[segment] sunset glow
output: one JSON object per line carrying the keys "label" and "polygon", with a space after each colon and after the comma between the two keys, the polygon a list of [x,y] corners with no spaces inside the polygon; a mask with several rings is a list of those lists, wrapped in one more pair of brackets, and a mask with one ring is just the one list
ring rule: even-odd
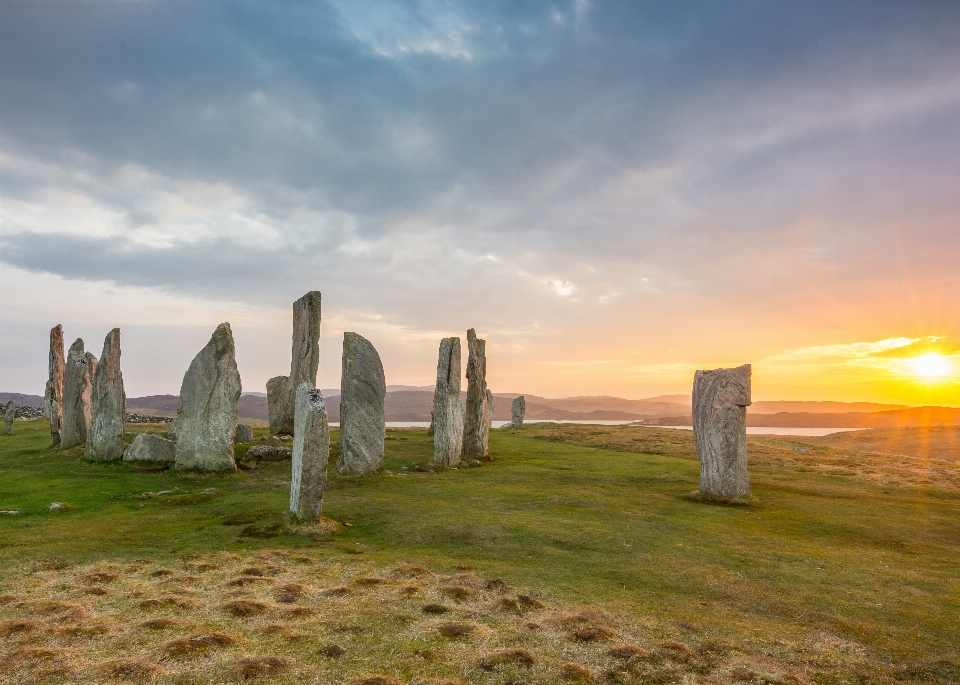
{"label": "sunset glow", "polygon": [[939,354],[935,353],[929,353],[914,358],[910,360],[910,367],[915,377],[920,380],[928,382],[942,380],[950,377],[954,375],[954,371],[950,360]]}

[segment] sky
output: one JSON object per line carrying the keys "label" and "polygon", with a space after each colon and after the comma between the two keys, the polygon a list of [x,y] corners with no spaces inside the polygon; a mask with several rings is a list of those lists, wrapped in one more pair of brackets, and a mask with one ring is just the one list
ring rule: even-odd
{"label": "sky", "polygon": [[487,341],[488,383],[495,392],[525,392],[544,396],[609,395],[634,398],[689,392],[694,370],[753,363],[753,399],[814,399],[960,405],[960,3],[951,1],[709,1],[337,0],[326,2],[32,1],[0,3],[0,391],[43,394],[49,328],[62,323],[67,346],[79,336],[98,357],[107,331],[120,326],[127,396],[176,393],[189,362],[222,320],[231,322],[244,391],[264,391],[266,379],[289,371],[292,302],[310,289],[323,292],[320,387],[338,386],[343,331],[357,331],[377,346],[389,384],[432,384],[440,338],[474,329]]}

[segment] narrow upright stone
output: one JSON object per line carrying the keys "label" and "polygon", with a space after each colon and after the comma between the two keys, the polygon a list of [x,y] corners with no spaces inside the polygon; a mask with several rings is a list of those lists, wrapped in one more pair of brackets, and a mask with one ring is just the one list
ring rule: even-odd
{"label": "narrow upright stone", "polygon": [[487,392],[485,373],[486,375],[485,341],[477,338],[474,329],[469,329],[467,335],[468,357],[466,373],[468,383],[464,424],[462,459],[469,460],[481,460],[488,457]]}
{"label": "narrow upright stone", "polygon": [[250,424],[236,424],[234,432],[234,443],[242,443],[251,442],[253,439],[253,433]]}
{"label": "narrow upright stone", "polygon": [[747,457],[746,428],[746,407],[751,404],[751,365],[745,365],[734,369],[698,370],[695,374],[693,392],[693,424],[696,447],[701,464],[700,491],[705,494],[726,499],[749,498],[750,490]]}
{"label": "narrow upright stone", "polygon": [[525,412],[525,396],[519,396],[512,401],[511,408],[511,427],[519,429],[523,427]]}
{"label": "narrow upright stone", "polygon": [[88,428],[84,457],[96,461],[108,461],[121,459],[124,447],[123,442],[125,410],[125,395],[120,363],[121,352],[120,345],[120,328],[115,328],[105,338],[102,354],[94,372],[91,393],[91,418]]}
{"label": "narrow upright stone", "polygon": [[233,434],[237,416],[237,403],[242,391],[240,376],[237,369],[234,341],[229,323],[222,323],[216,329],[207,345],[195,356],[183,378],[173,433],[176,437],[176,451],[175,468],[179,470],[227,471],[236,469],[233,453]]}
{"label": "narrow upright stone", "polygon": [[293,434],[294,426],[295,394],[300,382],[307,381],[315,387],[319,361],[319,341],[321,317],[321,292],[311,291],[293,303],[293,328],[291,368],[289,376],[279,376],[269,379],[267,383],[267,396],[271,434]]}
{"label": "narrow upright stone", "polygon": [[58,446],[61,441],[62,419],[62,400],[65,364],[64,355],[63,330],[59,324],[50,330],[48,361],[48,378],[45,388],[43,411],[49,420],[51,436],[51,446]]}
{"label": "narrow upright stone", "polygon": [[67,354],[64,379],[62,417],[61,448],[66,449],[81,444],[86,441],[92,413],[91,398],[93,377],[96,369],[97,359],[90,353],[84,353],[84,341],[78,338],[71,346]]}
{"label": "narrow upright stone", "polygon": [[4,430],[5,434],[12,434],[14,425],[16,405],[12,400],[5,405],[5,428]]}
{"label": "narrow upright stone", "polygon": [[433,462],[439,466],[446,467],[456,466],[460,461],[463,437],[463,412],[460,398],[461,380],[461,345],[459,337],[452,337],[441,340],[439,351],[436,383],[432,414],[432,424],[434,443],[434,455]]}
{"label": "narrow upright stone", "polygon": [[492,423],[494,418],[495,406],[495,398],[489,388],[486,391],[486,412],[487,420],[486,425],[488,433],[492,427]]}
{"label": "narrow upright stone", "polygon": [[384,411],[385,381],[382,363],[376,350],[369,341],[354,332],[345,332],[343,347],[340,410],[340,442],[341,452],[338,462],[338,470],[344,474],[358,475],[376,472],[383,464],[385,429]]}
{"label": "narrow upright stone", "polygon": [[290,511],[299,521],[317,521],[321,518],[322,502],[327,476],[327,465],[329,454],[329,432],[327,415],[320,390],[314,388],[305,380],[297,388],[294,424],[294,435],[292,461],[292,475],[290,495]]}

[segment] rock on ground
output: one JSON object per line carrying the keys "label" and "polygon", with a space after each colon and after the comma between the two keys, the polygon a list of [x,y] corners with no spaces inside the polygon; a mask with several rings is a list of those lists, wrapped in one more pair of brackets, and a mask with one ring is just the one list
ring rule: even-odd
{"label": "rock on ground", "polygon": [[12,434],[14,424],[16,409],[16,404],[11,400],[5,405],[5,428],[4,430],[5,434]]}
{"label": "rock on ground", "polygon": [[477,338],[474,329],[469,329],[467,334],[468,358],[466,373],[468,383],[464,424],[462,458],[468,460],[486,459],[489,453],[488,448],[487,399],[485,341]]}
{"label": "rock on ground", "polygon": [[463,437],[463,412],[460,398],[461,380],[461,346],[459,336],[442,339],[439,349],[437,375],[432,414],[432,423],[434,442],[434,455],[433,462],[439,466],[448,467],[456,466],[460,461]]}
{"label": "rock on ground", "polygon": [[294,428],[295,396],[298,385],[306,380],[315,387],[319,361],[319,341],[321,318],[321,292],[312,290],[293,303],[293,327],[291,368],[289,376],[277,376],[267,381],[267,396],[271,434],[293,434]]}
{"label": "rock on ground", "polygon": [[176,443],[157,435],[147,434],[137,434],[123,453],[123,461],[132,462],[165,463],[174,463],[176,456]]}
{"label": "rock on ground", "polygon": [[340,410],[340,441],[341,453],[337,464],[340,473],[356,475],[376,472],[383,464],[385,429],[384,413],[385,381],[382,363],[376,350],[368,340],[353,332],[345,332],[343,347]]}
{"label": "rock on ground", "polygon": [[251,426],[248,424],[237,424],[234,433],[234,443],[244,443],[253,441],[253,432]]}
{"label": "rock on ground", "polygon": [[292,449],[287,447],[267,445],[254,445],[245,451],[238,460],[239,464],[244,467],[251,467],[255,465],[260,461],[281,461],[292,458]]}
{"label": "rock on ground", "polygon": [[61,443],[63,381],[65,368],[63,334],[62,325],[57,324],[50,332],[48,359],[48,379],[45,387],[44,402],[44,415],[49,418],[51,437],[51,446],[57,446]]}
{"label": "rock on ground", "polygon": [[102,354],[94,372],[91,393],[91,418],[87,433],[87,438],[84,455],[86,459],[97,461],[108,461],[122,459],[123,447],[125,404],[125,397],[120,362],[121,355],[120,342],[120,328],[115,328],[105,338]]}
{"label": "rock on ground", "polygon": [[62,415],[61,448],[66,449],[86,442],[88,429],[91,419],[92,409],[91,402],[92,384],[97,362],[96,357],[90,353],[84,353],[84,341],[79,338],[70,346],[66,359],[64,378]]}
{"label": "rock on ground", "polygon": [[321,516],[322,502],[327,476],[327,465],[329,454],[329,432],[327,416],[320,390],[314,388],[306,381],[297,388],[292,461],[292,475],[290,495],[290,511],[299,521],[319,521]]}
{"label": "rock on ground", "polygon": [[179,397],[178,410],[173,432],[176,436],[176,466],[178,470],[227,471],[236,469],[233,454],[233,432],[237,417],[237,403],[242,391],[240,376],[237,369],[234,341],[229,323],[222,323],[216,329],[207,345],[195,356],[183,378]]}
{"label": "rock on ground", "polygon": [[525,396],[519,396],[512,401],[511,408],[511,428],[522,428],[523,426],[525,414]]}
{"label": "rock on ground", "polygon": [[693,424],[696,447],[701,464],[700,491],[705,494],[726,499],[737,499],[749,497],[750,491],[747,457],[746,428],[746,407],[751,404],[751,365],[746,365],[732,369],[698,370],[695,374],[693,390]]}

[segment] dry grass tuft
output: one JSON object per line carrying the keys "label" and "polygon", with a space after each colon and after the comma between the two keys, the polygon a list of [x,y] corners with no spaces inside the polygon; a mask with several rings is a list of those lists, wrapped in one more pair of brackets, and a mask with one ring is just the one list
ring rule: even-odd
{"label": "dry grass tuft", "polygon": [[268,607],[265,603],[253,600],[235,600],[223,604],[221,608],[228,613],[236,617],[246,617],[261,614],[267,611]]}
{"label": "dry grass tuft", "polygon": [[310,616],[316,613],[316,609],[310,607],[299,605],[284,607],[284,615],[290,618],[300,618]]}
{"label": "dry grass tuft", "polygon": [[541,609],[545,608],[545,604],[528,595],[518,595],[517,600],[522,606],[528,609]]}
{"label": "dry grass tuft", "polygon": [[0,637],[6,637],[13,634],[27,632],[36,628],[38,624],[34,621],[26,620],[13,620],[0,623]]}
{"label": "dry grass tuft", "polygon": [[585,666],[576,662],[564,662],[560,667],[560,675],[562,679],[570,681],[588,681],[593,680],[594,676],[593,672]]}
{"label": "dry grass tuft", "polygon": [[261,677],[265,677],[279,674],[290,668],[292,662],[288,658],[273,656],[258,656],[254,657],[242,657],[231,663],[230,670],[245,680]]}
{"label": "dry grass tuft", "polygon": [[385,578],[374,577],[363,577],[355,580],[354,583],[359,586],[368,587],[376,586],[388,582]]}
{"label": "dry grass tuft", "polygon": [[445,637],[453,639],[463,638],[471,634],[475,631],[475,627],[467,624],[457,623],[448,623],[442,625],[437,628],[438,632]]}
{"label": "dry grass tuft", "polygon": [[212,632],[210,633],[200,633],[169,642],[164,648],[165,655],[172,658],[192,658],[203,654],[212,649],[230,646],[236,643],[234,637],[221,633]]}
{"label": "dry grass tuft", "polygon": [[392,571],[391,575],[396,578],[403,578],[407,579],[414,578],[428,578],[434,575],[430,570],[422,566],[411,564],[405,564]]}
{"label": "dry grass tuft", "polygon": [[392,677],[378,674],[370,675],[363,676],[356,681],[355,680],[356,685],[400,685],[400,681]]}
{"label": "dry grass tuft", "polygon": [[429,614],[442,614],[451,610],[443,605],[434,603],[430,603],[423,606],[422,611]]}
{"label": "dry grass tuft", "polygon": [[148,679],[163,672],[161,666],[153,661],[143,658],[135,659],[123,659],[107,663],[102,670],[108,676],[116,679],[131,680],[139,680]]}
{"label": "dry grass tuft", "polygon": [[103,588],[93,586],[95,587],[84,587],[81,591],[83,594],[95,596],[103,596],[108,594],[107,590]]}
{"label": "dry grass tuft", "polygon": [[328,658],[338,658],[347,652],[346,650],[338,645],[332,643],[326,645],[319,650],[319,654]]}
{"label": "dry grass tuft", "polygon": [[529,667],[535,663],[535,659],[526,649],[520,648],[507,648],[490,652],[483,656],[478,663],[479,668],[488,671],[493,671],[498,665],[509,664],[516,664]]}
{"label": "dry grass tuft", "polygon": [[17,595],[11,594],[0,594],[0,606],[10,604],[19,599]]}
{"label": "dry grass tuft", "polygon": [[263,628],[262,632],[267,635],[277,636],[289,642],[297,642],[307,635],[289,624],[279,623],[268,624]]}
{"label": "dry grass tuft", "polygon": [[608,650],[606,655],[623,660],[629,660],[638,657],[643,657],[646,653],[642,648],[632,645],[618,645]]}
{"label": "dry grass tuft", "polygon": [[168,594],[157,598],[153,598],[142,601],[138,604],[138,607],[145,610],[159,608],[168,608],[191,609],[197,606],[195,602],[184,597],[172,594]]}
{"label": "dry grass tuft", "polygon": [[304,592],[304,588],[300,585],[295,583],[290,583],[281,587],[277,595],[277,602],[287,604],[295,603]]}
{"label": "dry grass tuft", "polygon": [[320,595],[328,597],[338,597],[352,594],[353,590],[345,586],[337,586],[335,587],[327,588],[320,591]]}
{"label": "dry grass tuft", "polygon": [[678,655],[688,656],[691,652],[688,646],[682,643],[671,641],[658,643],[658,647]]}
{"label": "dry grass tuft", "polygon": [[416,595],[420,593],[422,589],[420,586],[412,585],[408,585],[401,588],[400,593],[402,595],[408,596],[412,596]]}
{"label": "dry grass tuft", "polygon": [[31,663],[55,661],[68,661],[76,654],[73,651],[60,648],[32,647],[26,647],[14,650],[7,654],[0,662],[1,663],[8,666],[18,666],[27,663]]}
{"label": "dry grass tuft", "polygon": [[510,587],[506,582],[501,579],[497,578],[489,580],[485,583],[484,588],[485,590],[503,593],[509,591]]}
{"label": "dry grass tuft", "polygon": [[252,584],[265,582],[269,583],[273,582],[273,579],[260,576],[241,576],[237,578],[227,582],[225,586],[232,587],[241,587]]}
{"label": "dry grass tuft", "polygon": [[121,578],[121,575],[117,573],[105,571],[100,571],[96,572],[88,573],[81,576],[81,580],[85,583],[93,584],[106,583],[111,583]]}
{"label": "dry grass tuft", "polygon": [[191,626],[190,622],[169,618],[159,618],[157,619],[149,620],[140,624],[140,627],[149,630],[162,630],[170,628],[182,628]]}
{"label": "dry grass tuft", "polygon": [[159,569],[148,574],[152,577],[156,578],[168,576],[172,575],[173,571],[166,569]]}
{"label": "dry grass tuft", "polygon": [[613,638],[617,633],[609,627],[598,613],[591,610],[576,613],[564,613],[551,619],[564,629],[572,639],[582,642],[590,642]]}
{"label": "dry grass tuft", "polygon": [[255,567],[249,567],[242,570],[241,574],[245,576],[262,577],[266,575],[263,569]]}
{"label": "dry grass tuft", "polygon": [[462,585],[449,585],[441,588],[442,593],[457,601],[464,601],[475,598],[480,594],[476,589]]}

